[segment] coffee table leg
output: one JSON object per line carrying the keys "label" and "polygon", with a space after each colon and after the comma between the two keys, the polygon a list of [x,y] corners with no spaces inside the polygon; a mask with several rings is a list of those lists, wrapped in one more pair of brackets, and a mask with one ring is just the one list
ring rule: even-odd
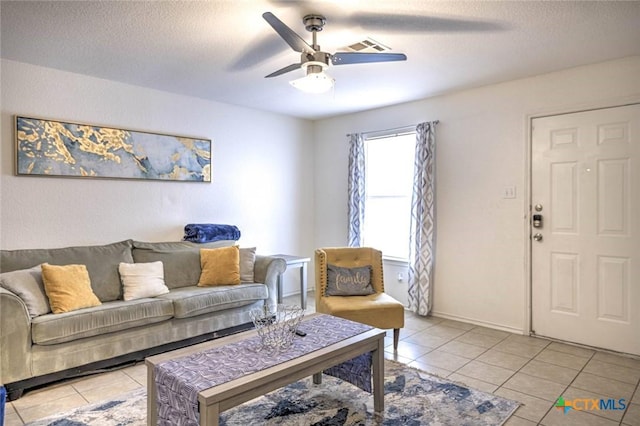
{"label": "coffee table leg", "polygon": [[156,393],[154,373],[153,366],[147,364],[147,426],[153,426],[157,425],[157,399]]}
{"label": "coffee table leg", "polygon": [[206,405],[203,410],[201,405],[200,417],[199,426],[219,426],[219,417],[220,413],[219,408],[219,403],[214,403],[216,404]]}
{"label": "coffee table leg", "polygon": [[317,385],[321,384],[322,382],[322,372],[318,373],[313,374],[313,383]]}
{"label": "coffee table leg", "polygon": [[378,349],[374,351],[372,355],[373,361],[373,377],[374,411],[379,413],[384,411],[384,339],[383,337],[378,340]]}
{"label": "coffee table leg", "polygon": [[300,271],[301,298],[301,307],[303,310],[306,309],[307,301],[307,263],[303,261]]}

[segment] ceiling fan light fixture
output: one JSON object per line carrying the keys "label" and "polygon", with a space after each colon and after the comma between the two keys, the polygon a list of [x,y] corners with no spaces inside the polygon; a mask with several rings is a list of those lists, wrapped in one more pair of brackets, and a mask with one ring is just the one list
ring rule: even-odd
{"label": "ceiling fan light fixture", "polygon": [[[331,54],[320,50],[317,40],[317,33],[322,30],[326,22],[324,15],[307,15],[302,19],[306,29],[312,33],[312,43],[308,44],[295,32],[272,13],[266,11],[262,16],[267,22],[292,49],[301,54],[299,63],[295,63],[269,74],[265,78],[275,77],[301,68],[305,70],[305,77],[290,82],[291,85],[300,90],[309,93],[323,93],[333,88],[335,80],[324,72],[329,65],[361,64],[379,62],[404,61],[408,59],[405,54],[383,52],[389,48],[369,38],[356,46],[358,51],[353,47],[347,52],[338,52]],[[371,48],[372,52],[359,51],[365,48]]]}
{"label": "ceiling fan light fixture", "polygon": [[333,88],[335,80],[323,71],[327,66],[327,64],[316,62],[309,62],[302,65],[302,66],[306,71],[307,75],[304,77],[290,81],[290,84],[297,89],[309,94],[319,94],[324,93]]}
{"label": "ceiling fan light fixture", "polygon": [[334,86],[334,79],[325,73],[321,72],[319,73],[314,73],[298,79],[290,81],[290,84],[297,89],[309,94],[320,94],[328,91]]}

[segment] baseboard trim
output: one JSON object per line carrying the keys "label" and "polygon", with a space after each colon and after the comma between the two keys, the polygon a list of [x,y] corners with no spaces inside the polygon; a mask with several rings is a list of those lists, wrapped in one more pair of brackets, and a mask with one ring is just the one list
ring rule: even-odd
{"label": "baseboard trim", "polygon": [[470,324],[484,327],[507,332],[515,334],[528,335],[528,334],[525,330],[517,328],[489,322],[479,320],[456,315],[449,314],[442,312],[432,311],[431,315],[434,317],[462,322]]}

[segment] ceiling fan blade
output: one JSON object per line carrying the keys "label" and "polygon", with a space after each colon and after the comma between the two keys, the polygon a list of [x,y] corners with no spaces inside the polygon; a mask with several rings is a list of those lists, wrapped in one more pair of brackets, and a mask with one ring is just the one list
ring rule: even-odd
{"label": "ceiling fan blade", "polygon": [[295,51],[300,52],[315,53],[315,50],[310,46],[296,33],[274,15],[270,12],[265,12],[262,16],[273,28],[288,45]]}
{"label": "ceiling fan blade", "polygon": [[382,62],[403,61],[407,59],[406,55],[401,53],[376,53],[354,52],[338,52],[330,56],[333,65],[354,64],[365,63]]}
{"label": "ceiling fan blade", "polygon": [[269,78],[278,76],[298,69],[301,67],[301,63],[295,63],[283,68],[276,71],[266,76],[265,77],[265,78]]}

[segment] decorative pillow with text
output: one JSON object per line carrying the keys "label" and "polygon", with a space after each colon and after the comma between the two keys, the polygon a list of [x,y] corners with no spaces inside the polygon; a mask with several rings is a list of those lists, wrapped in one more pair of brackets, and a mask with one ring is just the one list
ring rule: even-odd
{"label": "decorative pillow with text", "polygon": [[351,268],[340,267],[329,264],[327,267],[327,284],[325,292],[325,296],[352,296],[369,295],[375,293],[371,281],[371,266],[367,266]]}

